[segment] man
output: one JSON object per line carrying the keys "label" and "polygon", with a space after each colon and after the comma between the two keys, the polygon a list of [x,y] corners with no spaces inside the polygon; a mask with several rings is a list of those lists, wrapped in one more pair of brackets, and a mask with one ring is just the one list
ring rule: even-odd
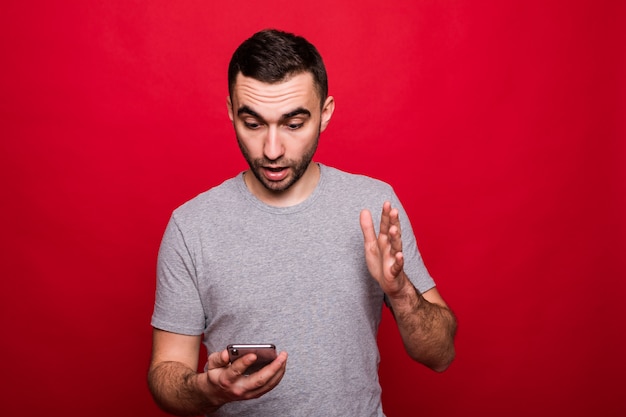
{"label": "man", "polygon": [[[336,104],[329,95],[325,66],[316,48],[300,36],[267,29],[252,36],[235,51],[229,66],[228,114],[249,170],[202,194],[175,210],[165,231],[159,254],[157,290],[153,319],[153,352],[148,383],[157,404],[170,413],[180,415],[212,414],[220,416],[383,416],[377,372],[379,360],[376,338],[383,302],[392,309],[407,352],[413,359],[437,371],[444,371],[454,358],[455,318],[438,292],[421,259],[410,225],[392,187],[377,180],[340,171],[312,161],[321,133],[327,128]],[[253,353],[230,363],[225,347],[230,343],[274,343],[281,351],[273,362],[249,376],[243,372],[257,359]],[[201,342],[209,352],[204,372],[197,372]],[[377,229],[370,213],[383,211]]]}

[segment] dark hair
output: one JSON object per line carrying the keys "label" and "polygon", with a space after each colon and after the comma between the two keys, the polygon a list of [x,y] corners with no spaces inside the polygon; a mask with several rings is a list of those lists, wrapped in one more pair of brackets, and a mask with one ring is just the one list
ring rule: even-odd
{"label": "dark hair", "polygon": [[228,74],[229,93],[231,97],[238,73],[265,83],[273,84],[283,81],[290,76],[307,72],[312,74],[315,86],[321,101],[322,107],[328,94],[328,83],[326,70],[321,56],[315,47],[304,38],[293,34],[273,29],[267,29],[256,33],[251,37],[243,42],[234,52],[229,65]]}

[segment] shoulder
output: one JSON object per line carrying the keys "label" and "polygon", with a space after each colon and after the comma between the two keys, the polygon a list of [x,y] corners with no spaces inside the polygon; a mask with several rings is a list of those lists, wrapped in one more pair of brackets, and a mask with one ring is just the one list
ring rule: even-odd
{"label": "shoulder", "polygon": [[327,177],[328,183],[333,187],[349,190],[351,194],[359,194],[363,193],[370,194],[388,194],[393,192],[391,185],[383,181],[366,175],[346,172],[333,167],[320,164],[322,170],[325,177]]}
{"label": "shoulder", "polygon": [[233,206],[238,204],[241,199],[240,185],[241,180],[238,176],[226,180],[220,184],[201,193],[176,208],[173,212],[173,217],[183,221],[190,221],[199,217],[207,213],[214,213],[222,209],[232,210]]}

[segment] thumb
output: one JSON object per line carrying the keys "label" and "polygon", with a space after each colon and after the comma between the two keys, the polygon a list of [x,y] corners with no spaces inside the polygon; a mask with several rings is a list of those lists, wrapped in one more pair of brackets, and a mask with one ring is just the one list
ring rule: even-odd
{"label": "thumb", "polygon": [[224,367],[229,364],[228,350],[221,350],[223,351],[215,352],[211,353],[208,357],[207,364],[207,370]]}
{"label": "thumb", "polygon": [[377,240],[373,221],[372,216],[369,210],[364,209],[360,213],[360,224],[366,246],[369,242],[369,244],[375,243]]}

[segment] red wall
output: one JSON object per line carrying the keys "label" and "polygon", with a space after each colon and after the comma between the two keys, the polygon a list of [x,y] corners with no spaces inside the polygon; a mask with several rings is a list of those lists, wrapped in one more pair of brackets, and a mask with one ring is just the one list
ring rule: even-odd
{"label": "red wall", "polygon": [[623,2],[535,0],[522,2],[462,1],[320,1],[309,4],[286,1],[246,2],[168,1],[14,1],[3,2],[0,14],[0,162],[3,273],[0,306],[2,377],[0,415],[131,416],[161,415],[150,399],[144,379],[149,357],[156,250],[172,208],[245,168],[225,112],[227,61],[239,41],[268,25],[302,33],[317,45],[326,59],[338,111],[321,142],[318,160],[343,169],[377,176],[394,184],[412,219],[425,260],[459,319],[458,358],[445,374],[436,374],[406,359],[388,313],[381,328],[381,377],[387,416],[456,416],[471,413],[487,416],[624,416],[626,255],[625,15]]}

